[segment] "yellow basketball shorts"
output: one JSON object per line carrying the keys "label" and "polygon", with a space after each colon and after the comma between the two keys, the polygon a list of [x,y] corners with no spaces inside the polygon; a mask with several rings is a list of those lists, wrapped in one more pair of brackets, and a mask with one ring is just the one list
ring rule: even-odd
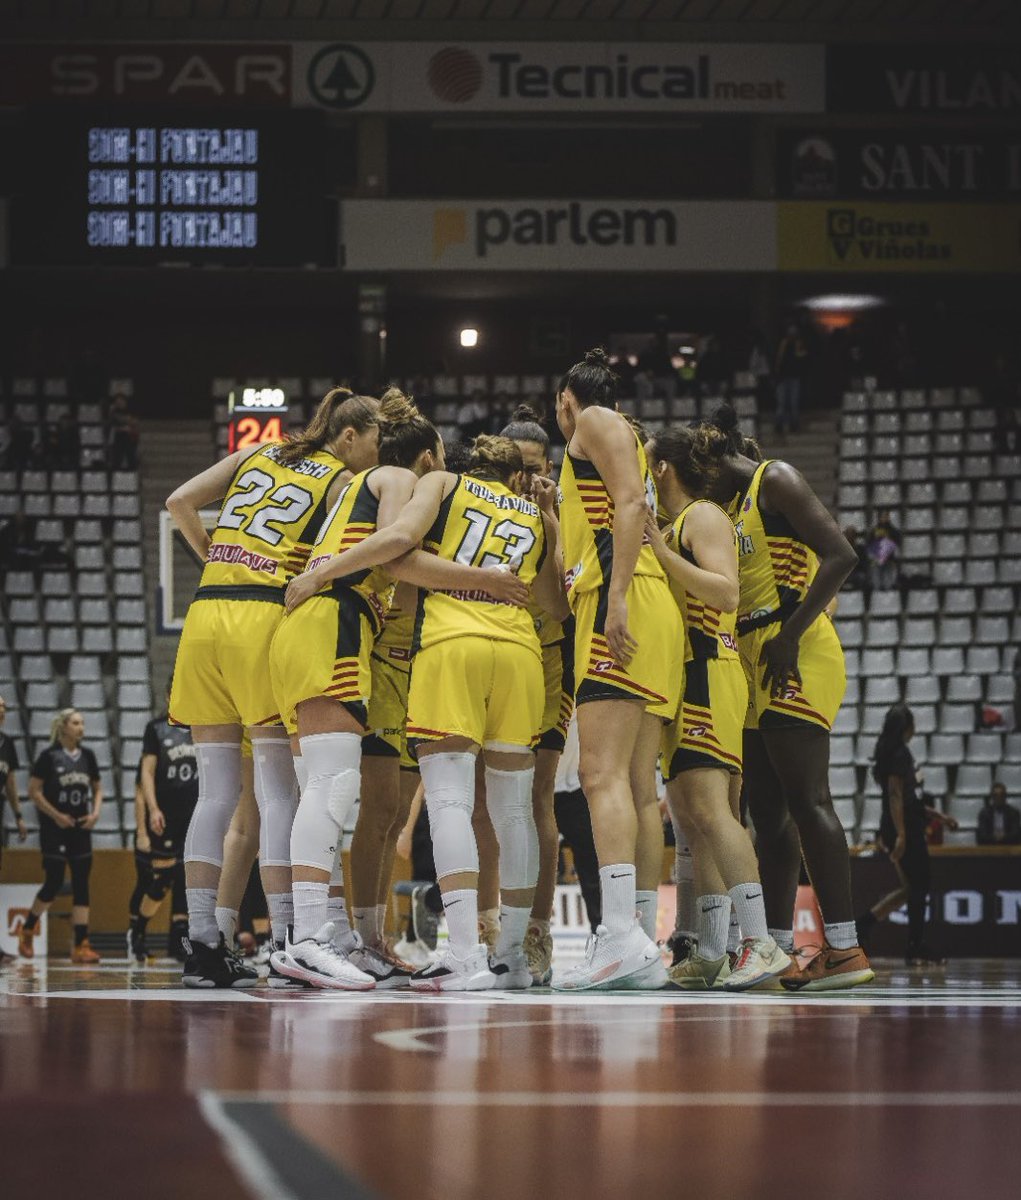
{"label": "yellow basketball shorts", "polygon": [[316,595],[284,617],[273,640],[269,657],[270,674],[278,708],[289,734],[297,731],[296,708],[302,701],[319,697],[340,701],[363,727],[367,724],[366,704],[371,694],[370,656],[376,634],[367,605],[353,592],[345,591],[338,597],[332,594]]}
{"label": "yellow basketball shorts", "polygon": [[606,700],[642,700],[648,713],[670,720],[676,715],[682,692],[684,671],[684,638],[682,618],[664,579],[643,575],[634,577],[627,593],[628,627],[638,647],[627,668],[621,668],[613,659],[604,633],[608,596],[608,586],[579,594],[573,604],[576,623],[575,640],[576,704]]}
{"label": "yellow basketball shorts", "polygon": [[566,638],[562,641],[542,647],[542,662],[545,691],[545,699],[537,748],[558,751],[563,751],[565,745],[567,732],[574,706],[573,640]]}
{"label": "yellow basketball shorts", "polygon": [[479,745],[494,750],[519,751],[528,749],[536,743],[542,719],[545,694],[540,656],[528,646],[519,643],[469,635],[437,643],[416,653],[411,676],[407,730],[408,743],[413,747],[454,736],[466,737]]}
{"label": "yellow basketball shorts", "polygon": [[417,765],[408,752],[406,729],[410,680],[410,657],[407,651],[397,647],[389,648],[377,646],[371,656],[371,696],[367,705],[368,733],[362,743],[362,756],[392,757],[399,758],[401,769],[417,769]]}
{"label": "yellow basketball shorts", "polygon": [[172,722],[192,726],[235,724],[246,726],[280,724],[280,716],[266,664],[271,643],[284,615],[281,591],[280,604],[271,600],[202,598],[193,601],[186,616],[175,664],[169,712]]}
{"label": "yellow basketball shorts", "polygon": [[730,658],[689,660],[685,665],[685,690],[680,710],[674,720],[664,730],[662,767],[664,779],[668,782],[684,771],[701,768],[720,768],[739,775],[742,769],[742,742],[748,699],[748,688],[740,659]]}
{"label": "yellow basketball shorts", "polygon": [[823,614],[814,621],[800,641],[798,660],[801,683],[790,679],[783,694],[772,698],[769,688],[763,687],[764,665],[760,660],[763,645],[780,630],[775,623],[739,637],[739,652],[749,688],[749,699],[747,728],[794,727],[807,723],[830,731],[840,708],[846,687],[845,660],[838,636],[829,617]]}

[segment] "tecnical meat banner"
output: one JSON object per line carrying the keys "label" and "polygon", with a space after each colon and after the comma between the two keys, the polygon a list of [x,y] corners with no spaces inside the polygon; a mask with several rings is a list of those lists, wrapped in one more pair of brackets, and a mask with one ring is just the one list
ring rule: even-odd
{"label": "tecnical meat banner", "polygon": [[583,201],[551,199],[487,201],[345,201],[341,206],[342,263],[351,270],[432,270],[749,271],[776,269],[775,205],[768,202]]}

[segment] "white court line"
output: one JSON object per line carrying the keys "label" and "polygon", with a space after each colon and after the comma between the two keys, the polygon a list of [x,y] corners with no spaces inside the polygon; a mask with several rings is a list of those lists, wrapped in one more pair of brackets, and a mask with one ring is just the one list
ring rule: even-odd
{"label": "white court line", "polygon": [[1021,1107],[1021,1091],[987,1092],[725,1092],[694,1092],[618,1091],[596,1092],[500,1091],[326,1091],[304,1090],[218,1093],[220,1101],[266,1104],[379,1106],[470,1107],[608,1108],[623,1107],[916,1107],[920,1108],[967,1107]]}
{"label": "white court line", "polygon": [[196,1097],[201,1113],[206,1121],[219,1137],[223,1151],[236,1174],[259,1200],[297,1200],[294,1192],[280,1179],[268,1157],[264,1155],[257,1141],[227,1115],[223,1108],[224,1098],[208,1091],[202,1091]]}

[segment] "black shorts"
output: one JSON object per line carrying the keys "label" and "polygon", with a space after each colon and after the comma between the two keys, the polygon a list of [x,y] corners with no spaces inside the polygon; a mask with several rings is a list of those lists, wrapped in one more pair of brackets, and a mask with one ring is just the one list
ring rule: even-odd
{"label": "black shorts", "polygon": [[82,859],[92,856],[92,838],[91,831],[77,827],[70,829],[59,828],[50,818],[40,816],[40,845],[43,858],[57,858],[65,860]]}

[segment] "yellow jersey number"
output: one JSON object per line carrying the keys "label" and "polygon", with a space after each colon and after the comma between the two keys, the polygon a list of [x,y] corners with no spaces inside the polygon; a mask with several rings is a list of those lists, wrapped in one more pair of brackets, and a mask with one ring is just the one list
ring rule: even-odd
{"label": "yellow jersey number", "polygon": [[[275,487],[276,481],[270,474],[254,467],[247,470],[236,480],[234,492],[223,505],[216,528],[239,530],[272,546],[277,546],[285,534],[274,525],[291,525],[297,523],[313,507],[314,497],[307,489],[288,482]],[[246,514],[243,510],[256,508],[255,512]],[[271,502],[262,507],[264,500]]]}
{"label": "yellow jersey number", "polygon": [[505,543],[503,551],[498,553],[487,551],[479,557],[479,553],[496,518],[480,511],[468,508],[461,513],[468,525],[454,556],[454,560],[464,565],[486,567],[509,565],[512,571],[517,572],[525,558],[537,541],[534,531],[507,518],[497,521],[492,531],[492,537]]}

